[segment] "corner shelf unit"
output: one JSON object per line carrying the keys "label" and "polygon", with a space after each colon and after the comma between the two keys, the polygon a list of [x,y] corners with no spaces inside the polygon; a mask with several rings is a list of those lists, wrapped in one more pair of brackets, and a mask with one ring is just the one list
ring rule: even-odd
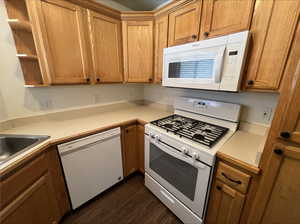
{"label": "corner shelf unit", "polygon": [[32,32],[32,28],[30,23],[26,21],[21,21],[18,19],[9,19],[7,20],[12,30],[22,30],[28,32]]}
{"label": "corner shelf unit", "polygon": [[32,24],[31,24],[27,6],[26,4],[27,0],[5,0],[8,17],[7,21],[11,28],[12,32],[15,42],[17,52],[17,56],[20,62],[23,74],[25,83],[25,87],[40,87],[45,85],[41,71],[39,58],[37,53],[36,46],[32,30]]}

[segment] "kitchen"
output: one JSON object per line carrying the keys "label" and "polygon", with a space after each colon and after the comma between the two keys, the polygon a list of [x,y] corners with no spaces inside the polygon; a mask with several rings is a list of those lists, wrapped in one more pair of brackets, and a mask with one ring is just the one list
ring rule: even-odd
{"label": "kitchen", "polygon": [[104,0],[5,0],[0,3],[1,50],[0,103],[0,190],[1,194],[0,223],[290,223],[299,223],[300,171],[299,123],[300,103],[298,98],[300,91],[300,50],[299,1],[262,0],[215,1],[201,0],[152,1]]}

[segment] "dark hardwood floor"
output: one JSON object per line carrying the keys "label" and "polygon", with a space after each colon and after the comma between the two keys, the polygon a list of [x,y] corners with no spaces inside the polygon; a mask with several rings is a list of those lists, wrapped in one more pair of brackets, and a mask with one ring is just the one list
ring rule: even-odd
{"label": "dark hardwood floor", "polygon": [[83,207],[77,210],[71,215],[65,218],[62,222],[62,224],[134,224],[182,224],[182,222],[166,207],[144,186],[144,177],[138,174],[126,180],[121,184],[114,187]]}

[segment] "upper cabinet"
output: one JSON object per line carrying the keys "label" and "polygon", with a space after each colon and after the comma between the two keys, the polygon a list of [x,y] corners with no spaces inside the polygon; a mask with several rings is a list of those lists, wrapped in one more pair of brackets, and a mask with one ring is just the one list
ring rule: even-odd
{"label": "upper cabinet", "polygon": [[255,9],[251,26],[252,40],[252,47],[249,52],[249,57],[247,73],[245,80],[245,88],[248,89],[276,91],[279,89],[289,52],[299,13],[299,7],[300,1],[291,1],[269,0],[267,1],[256,1]]}
{"label": "upper cabinet", "polygon": [[114,19],[95,12],[88,10],[89,21],[90,41],[91,41],[93,64],[93,70],[94,82],[98,83],[107,82],[109,83],[122,82],[123,80],[122,49],[121,40],[122,42],[121,33],[121,24],[120,20]]}
{"label": "upper cabinet", "polygon": [[145,83],[153,81],[153,53],[154,49],[153,32],[153,21],[122,21],[123,39],[124,65],[124,74],[126,82]]}
{"label": "upper cabinet", "polygon": [[87,50],[87,43],[84,24],[84,15],[83,8],[63,0],[36,0],[37,7],[41,29],[41,33],[45,46],[45,55],[49,68],[51,76],[51,84],[70,84],[87,83],[90,81],[89,72],[89,66]]}
{"label": "upper cabinet", "polygon": [[185,6],[169,14],[169,27],[168,46],[172,46],[186,43],[196,41],[198,40],[199,31],[200,27],[200,23],[201,11],[202,1],[197,1],[194,3],[192,3]]}
{"label": "upper cabinet", "polygon": [[298,66],[294,76],[296,76],[295,77],[291,86],[290,87],[290,91],[291,93],[287,100],[288,104],[288,106],[285,112],[284,116],[282,116],[282,124],[281,126],[279,135],[286,140],[300,144],[300,97],[299,99],[300,93],[300,59],[298,65]]}
{"label": "upper cabinet", "polygon": [[168,43],[168,16],[166,15],[155,20],[155,56],[154,75],[154,82],[159,84],[162,80],[163,64],[163,49],[167,47]]}
{"label": "upper cabinet", "polygon": [[202,23],[201,28],[200,39],[208,38],[237,32],[249,29],[252,16],[253,9],[255,1],[253,0],[235,0],[231,1],[221,0],[205,0],[203,2]]}

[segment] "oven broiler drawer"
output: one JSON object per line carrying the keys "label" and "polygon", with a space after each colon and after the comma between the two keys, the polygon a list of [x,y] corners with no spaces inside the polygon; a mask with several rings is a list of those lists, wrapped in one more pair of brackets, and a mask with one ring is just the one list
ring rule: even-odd
{"label": "oven broiler drawer", "polygon": [[240,171],[236,169],[229,166],[222,162],[219,162],[218,169],[217,167],[216,177],[223,182],[236,190],[240,191],[242,193],[247,193],[248,187],[250,180],[251,176]]}
{"label": "oven broiler drawer", "polygon": [[150,176],[146,173],[145,176],[145,184],[147,188],[151,190],[153,194],[157,197],[180,219],[185,223],[190,224],[202,224],[202,222],[201,218],[197,216],[189,209],[182,203],[178,200],[164,188]]}

